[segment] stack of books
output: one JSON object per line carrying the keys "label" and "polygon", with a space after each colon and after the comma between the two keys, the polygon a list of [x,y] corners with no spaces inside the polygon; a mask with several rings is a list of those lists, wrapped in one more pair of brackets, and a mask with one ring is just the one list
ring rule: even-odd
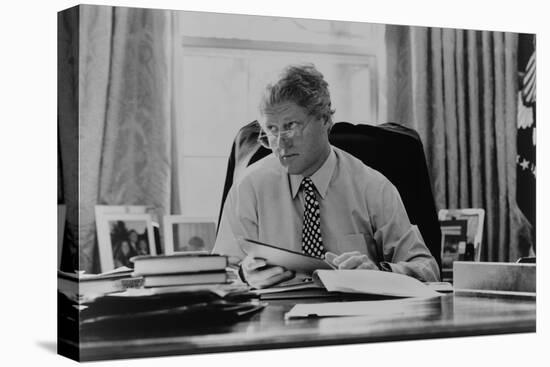
{"label": "stack of books", "polygon": [[221,284],[230,282],[232,278],[227,268],[228,264],[227,256],[212,254],[191,252],[169,255],[149,256],[149,255],[133,257],[131,260],[134,264],[134,276],[144,278],[144,287],[157,287],[191,285]]}
{"label": "stack of books", "polygon": [[71,273],[58,270],[58,290],[71,299],[80,301],[87,298],[100,296],[106,294],[124,291],[129,288],[140,288],[143,284],[143,278],[139,277],[132,277],[132,269],[125,267],[121,267],[111,271],[99,274],[89,274],[82,271]]}

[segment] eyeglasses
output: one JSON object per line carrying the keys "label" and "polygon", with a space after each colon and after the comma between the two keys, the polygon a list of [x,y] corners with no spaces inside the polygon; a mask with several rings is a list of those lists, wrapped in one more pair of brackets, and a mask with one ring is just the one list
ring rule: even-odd
{"label": "eyeglasses", "polygon": [[270,127],[266,132],[262,127],[258,137],[258,142],[263,146],[268,149],[276,149],[279,145],[280,139],[291,139],[295,137],[301,137],[304,130],[311,120],[309,118],[306,122],[292,121],[284,125],[288,127],[284,130],[278,130],[278,127],[274,126]]}

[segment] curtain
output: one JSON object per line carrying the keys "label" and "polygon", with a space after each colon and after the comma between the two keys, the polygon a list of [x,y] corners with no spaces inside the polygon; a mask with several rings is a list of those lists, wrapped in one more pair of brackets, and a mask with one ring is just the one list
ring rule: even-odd
{"label": "curtain", "polygon": [[62,245],[61,270],[72,271],[78,268],[78,211],[79,207],[78,200],[78,150],[79,146],[78,137],[78,82],[79,16],[78,7],[58,13],[58,131],[58,203],[66,205],[66,217]]}
{"label": "curtain", "polygon": [[[156,208],[157,220],[163,215],[178,212],[177,185],[173,182],[177,177],[175,156],[173,107],[172,94],[172,22],[170,11],[83,5],[79,7],[78,108],[78,201],[78,223],[79,269],[97,273],[99,267],[94,208],[96,204],[109,205],[151,205]],[[60,122],[61,131],[71,123]],[[62,162],[70,160],[63,157]]]}
{"label": "curtain", "polygon": [[[419,132],[425,148],[437,208],[482,208],[486,211],[482,254],[482,259],[492,261],[515,261],[519,256],[528,256],[531,243],[529,236],[529,224],[519,209],[516,200],[516,175],[517,63],[517,34],[511,33],[432,28],[388,26],[386,38],[388,46],[388,71],[394,74],[389,89],[392,102],[389,106],[388,117],[394,121],[405,121]],[[392,59],[392,51],[396,55],[397,59]]]}

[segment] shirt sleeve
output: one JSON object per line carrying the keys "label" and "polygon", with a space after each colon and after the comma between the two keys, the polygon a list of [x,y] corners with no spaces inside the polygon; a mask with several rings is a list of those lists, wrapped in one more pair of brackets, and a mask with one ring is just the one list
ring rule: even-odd
{"label": "shirt sleeve", "polygon": [[236,239],[240,237],[258,240],[258,228],[256,196],[252,185],[246,180],[232,186],[227,196],[219,225],[215,244],[212,252],[215,253],[228,256],[231,264],[239,264],[246,255],[240,248]]}
{"label": "shirt sleeve", "polygon": [[380,200],[376,200],[373,220],[375,228],[374,237],[377,244],[382,247],[383,259],[388,262],[393,272],[409,275],[423,281],[439,281],[440,277],[439,267],[427,247],[417,226],[411,224],[400,196],[394,185],[387,181],[381,188],[379,195]]}

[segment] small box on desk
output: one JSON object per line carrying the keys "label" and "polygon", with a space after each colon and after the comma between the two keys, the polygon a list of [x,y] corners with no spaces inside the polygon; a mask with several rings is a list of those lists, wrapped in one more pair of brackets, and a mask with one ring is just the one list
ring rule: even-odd
{"label": "small box on desk", "polygon": [[458,291],[470,291],[492,293],[500,293],[535,296],[536,292],[536,264],[485,262],[478,262],[456,261],[453,264],[454,282],[454,289]]}

